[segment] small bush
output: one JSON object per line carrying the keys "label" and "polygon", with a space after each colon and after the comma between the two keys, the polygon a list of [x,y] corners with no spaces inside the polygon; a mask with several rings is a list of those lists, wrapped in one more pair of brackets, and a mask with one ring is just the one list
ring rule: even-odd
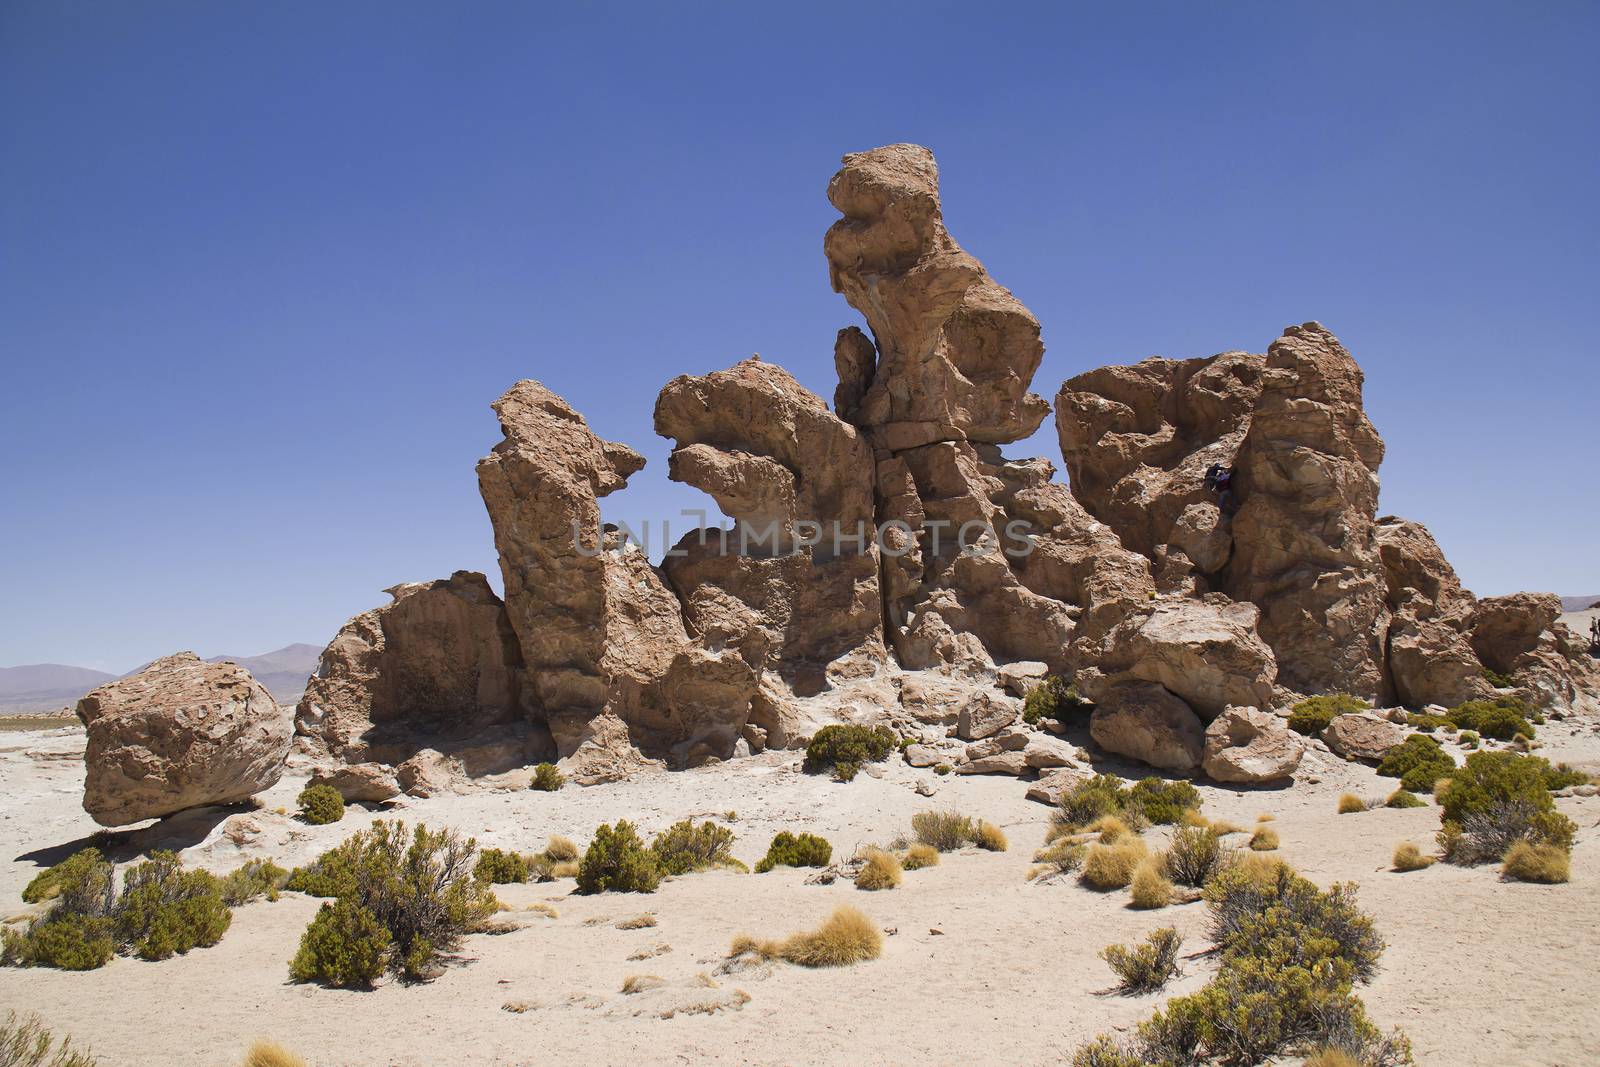
{"label": "small bush", "polygon": [[818,773],[831,768],[835,779],[846,782],[853,779],[862,764],[884,760],[895,750],[897,739],[892,731],[882,726],[870,727],[853,724],[832,724],[819,729],[807,745],[803,768],[808,773]]}
{"label": "small bush", "polygon": [[1230,855],[1223,847],[1219,835],[1210,828],[1183,827],[1175,831],[1165,857],[1165,864],[1168,875],[1176,882],[1199,888],[1207,885],[1227,864]]}
{"label": "small bush", "polygon": [[735,836],[731,831],[708,820],[696,826],[690,818],[674,824],[657,836],[651,846],[663,871],[667,874],[676,876],[730,864],[731,849]]}
{"label": "small bush", "polygon": [[299,816],[304,822],[314,825],[332,824],[341,820],[345,812],[345,802],[338,790],[328,785],[312,785],[303,789],[297,797],[297,803],[300,809]]}
{"label": "small bush", "polygon": [[530,874],[528,862],[520,854],[496,848],[487,848],[480,851],[474,870],[474,877],[482,882],[492,884],[507,884],[527,882]]}
{"label": "small bush", "polygon": [[1527,738],[1535,737],[1535,728],[1528,720],[1532,712],[1528,705],[1517,697],[1501,696],[1491,700],[1478,700],[1465,702],[1451,709],[1448,714],[1450,721],[1461,729],[1474,731],[1482,736],[1504,741],[1513,740],[1519,733]]}
{"label": "small bush", "polygon": [[1082,867],[1087,850],[1085,846],[1062,838],[1035,853],[1034,862],[1039,865],[1030,874],[1030,878],[1056,874],[1069,873]]}
{"label": "small bush", "polygon": [[1340,796],[1337,809],[1339,814],[1362,813],[1368,810],[1367,802],[1354,794],[1346,793]]}
{"label": "small bush", "polygon": [[1094,778],[1083,782],[1061,795],[1057,820],[1060,825],[1073,829],[1087,826],[1104,816],[1120,816],[1123,812],[1126,793],[1119,778],[1108,775],[1098,775]]}
{"label": "small bush", "polygon": [[1115,843],[1123,837],[1132,836],[1132,832],[1125,822],[1119,817],[1114,815],[1107,815],[1096,820],[1086,828],[1087,832],[1098,834],[1100,843],[1109,845]]}
{"label": "small bush", "polygon": [[1496,689],[1514,688],[1516,684],[1513,674],[1499,672],[1485,666],[1482,670],[1482,676]]}
{"label": "small bush", "polygon": [[1421,735],[1412,735],[1389,752],[1379,764],[1377,770],[1378,775],[1400,778],[1402,788],[1413,793],[1432,793],[1438,780],[1451,776],[1456,770],[1456,763],[1432,738]]}
{"label": "small bush", "polygon": [[1288,722],[1289,729],[1306,736],[1316,736],[1339,715],[1368,710],[1369,706],[1366,702],[1349,694],[1337,693],[1312,697],[1293,706]]}
{"label": "small bush", "polygon": [[764,858],[758,862],[755,868],[756,873],[765,873],[779,866],[796,867],[824,867],[830,862],[832,851],[832,845],[822,837],[808,833],[794,834],[783,831],[775,835]]}
{"label": "small bush", "polygon": [[750,952],[766,958],[781,958],[802,966],[813,967],[844,966],[879,957],[882,949],[882,934],[862,912],[848,905],[840,905],[816,931],[793,934],[782,942],[758,941],[742,935],[734,939],[730,955],[736,957]]}
{"label": "small bush", "polygon": [[1471,730],[1462,730],[1457,739],[1464,748],[1475,749],[1479,747],[1481,739],[1479,734],[1475,731]]}
{"label": "small bush", "polygon": [[1068,680],[1053,674],[1029,691],[1024,701],[1023,720],[1029,724],[1036,724],[1045,719],[1067,722],[1075,717],[1079,717],[1092,706],[1080,696]]}
{"label": "small bush", "polygon": [[116,944],[114,921],[108,917],[92,917],[70,912],[59,912],[32,922],[24,933],[17,933],[8,928],[0,929],[0,961],[11,966],[50,966],[65,970],[91,970],[106,965],[115,954]]}
{"label": "small bush", "polygon": [[1548,844],[1535,844],[1525,840],[1517,840],[1505,853],[1501,873],[1505,878],[1517,881],[1548,884],[1567,883],[1570,878],[1570,858],[1568,852],[1557,846]]}
{"label": "small bush", "polygon": [[369,988],[384,972],[393,945],[389,932],[369,909],[352,899],[342,897],[330,903],[324,903],[302,936],[299,947],[290,964],[290,976],[294,981],[315,982],[336,988]]}
{"label": "small bush", "polygon": [[1145,1067],[1150,1061],[1141,1058],[1126,1047],[1124,1043],[1106,1035],[1102,1035],[1078,1049],[1071,1060],[1071,1067]]}
{"label": "small bush", "polygon": [[952,765],[948,763],[940,763],[935,765],[933,769],[935,773],[942,776],[952,773],[953,769]]}
{"label": "small bush", "polygon": [[855,879],[856,888],[867,890],[879,890],[896,888],[901,884],[902,868],[900,860],[891,853],[878,849],[867,850],[864,861]]}
{"label": "small bush", "polygon": [[940,858],[938,850],[927,844],[921,842],[917,842],[910,845],[902,862],[904,869],[910,871],[938,865]]}
{"label": "small bush", "polygon": [[912,819],[912,827],[917,840],[942,852],[958,849],[975,840],[976,828],[969,817],[953,811],[934,812],[930,811],[915,814]]}
{"label": "small bush", "polygon": [[1406,724],[1411,726],[1426,734],[1430,734],[1437,730],[1442,730],[1447,733],[1452,733],[1458,730],[1456,726],[1448,717],[1419,712],[1412,712],[1406,716]]}
{"label": "small bush", "polygon": [[599,826],[582,860],[577,874],[578,892],[586,894],[610,891],[651,893],[657,889],[662,876],[658,855],[644,846],[633,825],[625,820],[619,820],[614,830],[610,825]]}
{"label": "small bush", "polygon": [[4,1023],[0,1027],[0,1067],[96,1067],[96,1061],[90,1053],[73,1049],[71,1038],[63,1038],[58,1044],[54,1036],[36,1015],[20,1017],[13,1011],[8,1011]]}
{"label": "small bush", "polygon": [[982,849],[995,852],[1003,852],[1008,850],[1008,840],[1002,829],[989,822],[980,820],[977,824],[973,837],[973,843]]}
{"label": "small bush", "polygon": [[1271,851],[1279,848],[1280,842],[1278,833],[1269,827],[1263,825],[1257,827],[1253,833],[1248,843],[1248,847],[1253,851]]}
{"label": "small bush", "polygon": [[1198,811],[1202,804],[1202,797],[1191,783],[1180,780],[1165,780],[1153,776],[1140,779],[1127,791],[1123,808],[1140,813],[1149,823],[1167,825],[1179,823],[1186,811]]}
{"label": "small bush", "polygon": [[118,941],[142,959],[157,960],[188,952],[192,947],[216,945],[231,923],[231,912],[222,897],[222,881],[204,870],[185,870],[173,851],[155,850],[149,859],[125,872],[123,893],[118,901],[115,916]]}
{"label": "small bush", "polygon": [[1143,994],[1157,991],[1178,973],[1177,955],[1183,940],[1174,927],[1165,927],[1154,931],[1148,935],[1144,944],[1132,947],[1113,945],[1102,950],[1100,954],[1119,978],[1118,992],[1126,994]]}
{"label": "small bush", "polygon": [[544,851],[543,855],[551,861],[557,863],[576,861],[581,857],[581,853],[576,844],[566,837],[555,835],[550,838]]}
{"label": "small bush", "polygon": [[1082,871],[1080,877],[1084,884],[1092,888],[1103,891],[1124,888],[1131,884],[1139,866],[1146,859],[1148,852],[1142,840],[1137,838],[1128,838],[1113,845],[1091,844],[1084,855]]}
{"label": "small bush", "polygon": [[1131,905],[1138,909],[1155,909],[1168,906],[1172,901],[1175,888],[1165,874],[1162,865],[1153,859],[1146,859],[1137,867],[1131,886]]}
{"label": "small bush", "polygon": [[276,901],[291,874],[268,859],[253,859],[247,861],[222,879],[221,891],[224,902],[231,907],[237,907],[264,896],[270,901]]}
{"label": "small bush", "polygon": [[92,881],[102,893],[110,883],[112,868],[98,849],[91,847],[79,851],[35,876],[22,891],[22,901],[32,904],[55,899],[65,891],[81,891],[86,881]]}
{"label": "small bush", "polygon": [[307,1067],[306,1061],[275,1041],[261,1039],[251,1043],[241,1067]]}
{"label": "small bush", "polygon": [[1552,768],[1542,758],[1506,752],[1473,752],[1440,797],[1442,829],[1438,839],[1446,859],[1453,863],[1469,864],[1498,860],[1518,841],[1570,851],[1576,827],[1570,820],[1556,811],[1546,785]]}
{"label": "small bush", "polygon": [[1402,788],[1391,793],[1385,801],[1385,807],[1396,809],[1405,809],[1427,807],[1427,802],[1416,795]]}
{"label": "small bush", "polygon": [[557,791],[565,785],[565,777],[555,765],[547,762],[543,762],[535,765],[534,774],[530,783],[530,789],[538,791]]}
{"label": "small bush", "polygon": [[1433,864],[1434,859],[1423,855],[1416,845],[1408,841],[1396,846],[1392,858],[1392,866],[1396,871],[1407,872],[1425,869]]}

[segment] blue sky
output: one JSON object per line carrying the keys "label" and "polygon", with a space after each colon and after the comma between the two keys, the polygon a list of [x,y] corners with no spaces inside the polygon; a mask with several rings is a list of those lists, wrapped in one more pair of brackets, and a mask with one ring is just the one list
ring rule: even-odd
{"label": "blue sky", "polygon": [[[841,153],[906,140],[937,152],[950,230],[1042,320],[1047,353],[1034,389],[1050,397],[1063,378],[1102,363],[1266,347],[1284,325],[1315,317],[1338,333],[1366,369],[1369,413],[1388,442],[1381,507],[1427,523],[1475,591],[1597,592],[1596,308],[1600,8],[1593,4],[959,4],[675,5],[102,3],[14,0],[0,7],[0,393],[0,665],[53,660],[119,670],[175,649],[247,655],[297,641],[324,643],[348,616],[383,602],[382,587],[471,567],[500,578],[472,466],[499,438],[488,404],[518,377],[537,377],[651,462],[607,509],[613,519],[672,513],[707,499],[665,480],[667,444],[650,430],[654,395],[676,373],[706,373],[757,351],[831,398],[833,333],[860,318],[828,288],[821,236],[834,217],[823,192]],[[1050,425],[1011,452],[1061,458]]]}

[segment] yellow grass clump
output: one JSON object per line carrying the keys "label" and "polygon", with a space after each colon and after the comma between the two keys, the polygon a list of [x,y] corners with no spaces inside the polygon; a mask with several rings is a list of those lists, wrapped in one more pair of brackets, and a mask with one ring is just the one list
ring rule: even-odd
{"label": "yellow grass clump", "polygon": [[1266,823],[1275,821],[1275,815],[1268,812],[1263,812],[1257,816],[1257,823]]}
{"label": "yellow grass clump", "polygon": [[241,1067],[307,1067],[305,1060],[274,1041],[267,1039],[259,1039],[252,1043],[247,1052]]}
{"label": "yellow grass clump", "polygon": [[1279,848],[1280,842],[1279,836],[1275,830],[1265,825],[1258,825],[1249,841],[1249,848],[1254,851],[1271,851]]}
{"label": "yellow grass clump", "polygon": [[1355,794],[1345,793],[1340,796],[1337,809],[1339,814],[1360,813],[1368,810],[1368,804]]}
{"label": "yellow grass clump", "polygon": [[1122,819],[1114,815],[1107,815],[1099,818],[1087,828],[1088,832],[1098,834],[1100,843],[1108,845],[1115,844],[1118,840],[1131,835],[1130,828]]}
{"label": "yellow grass clump", "polygon": [[1558,846],[1549,844],[1534,844],[1526,840],[1517,840],[1505,854],[1502,865],[1502,875],[1508,879],[1525,882],[1548,884],[1567,883],[1570,878],[1570,858],[1567,852]]}
{"label": "yellow grass clump", "polygon": [[1209,825],[1209,820],[1196,809],[1191,808],[1183,811],[1180,821],[1182,826],[1198,828],[1203,828]]}
{"label": "yellow grass clump", "polygon": [[1210,821],[1210,828],[1216,835],[1221,836],[1245,832],[1243,828],[1231,822],[1220,819]]}
{"label": "yellow grass clump", "polygon": [[1174,887],[1165,874],[1160,863],[1153,859],[1147,859],[1138,866],[1131,884],[1131,904],[1136,909],[1153,909],[1168,906],[1173,900]]}
{"label": "yellow grass clump", "polygon": [[1360,1063],[1345,1051],[1332,1048],[1325,1048],[1316,1051],[1304,1061],[1303,1067],[1361,1067]]}
{"label": "yellow grass clump", "polygon": [[576,844],[566,837],[555,835],[549,839],[544,855],[555,863],[559,864],[580,860],[581,853]]}
{"label": "yellow grass clump", "polygon": [[816,967],[843,966],[880,957],[882,949],[882,934],[864,913],[848,905],[840,905],[816,931],[794,933],[781,942],[755,939],[742,934],[735,938],[730,949],[730,958],[753,953],[765,959],[783,959],[801,966]]}
{"label": "yellow grass clump", "polygon": [[1094,844],[1090,846],[1085,856],[1081,880],[1093,889],[1109,890],[1127,887],[1132,882],[1138,867],[1148,854],[1142,839],[1129,837],[1113,845]]}
{"label": "yellow grass clump", "polygon": [[660,976],[644,974],[633,974],[626,977],[623,982],[620,990],[622,994],[629,995],[640,993],[664,985],[664,980]]}
{"label": "yellow grass clump", "polygon": [[896,888],[900,885],[902,876],[902,866],[900,860],[893,854],[880,849],[871,849],[866,853],[863,864],[857,874],[855,881],[857,888],[865,890],[879,890]]}
{"label": "yellow grass clump", "polygon": [[556,879],[567,878],[576,878],[580,869],[580,863],[575,861],[556,862],[551,871],[552,877]]}
{"label": "yellow grass clump", "polygon": [[902,862],[904,870],[916,870],[937,865],[940,859],[938,850],[925,843],[918,842],[910,845]]}
{"label": "yellow grass clump", "polygon": [[541,902],[527,904],[522,910],[524,911],[539,914],[551,919],[555,919],[559,918],[559,912],[555,907],[547,903]]}
{"label": "yellow grass clump", "polygon": [[656,917],[652,914],[647,913],[628,919],[622,920],[615,925],[618,930],[633,930],[656,927],[657,923]]}
{"label": "yellow grass clump", "polygon": [[1003,852],[1008,849],[1008,839],[1000,827],[986,821],[980,821],[977,825],[974,835],[974,842],[979,848],[990,851]]}
{"label": "yellow grass clump", "polygon": [[1394,850],[1392,858],[1392,865],[1395,870],[1403,872],[1408,872],[1424,869],[1430,866],[1435,862],[1434,858],[1425,856],[1414,843],[1407,841],[1399,843]]}

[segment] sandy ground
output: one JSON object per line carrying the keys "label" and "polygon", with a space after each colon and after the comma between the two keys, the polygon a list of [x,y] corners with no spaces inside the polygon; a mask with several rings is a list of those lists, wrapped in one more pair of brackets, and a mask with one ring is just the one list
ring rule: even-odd
{"label": "sandy ground", "polygon": [[[901,889],[875,893],[805,883],[808,872],[706,873],[667,881],[656,895],[575,896],[572,881],[499,887],[507,904],[552,903],[558,918],[518,913],[525,927],[499,936],[472,936],[444,977],[421,987],[388,982],[365,994],[289,984],[286,966],[318,902],[293,893],[240,908],[220,945],[156,964],[121,958],[93,973],[0,969],[0,1005],[41,1014],[55,1028],[93,1046],[107,1065],[234,1065],[252,1037],[273,1036],[318,1066],[621,1063],[863,1064],[1058,1063],[1083,1039],[1145,1018],[1160,999],[1105,995],[1112,976],[1096,952],[1170,923],[1187,935],[1186,953],[1203,948],[1204,905],[1137,913],[1123,894],[1025,881],[1031,854],[1043,841],[1050,811],[1024,798],[1024,783],[1004,777],[937,777],[893,761],[882,775],[843,784],[799,773],[797,754],[771,754],[731,764],[552,794],[524,790],[406,801],[396,814],[470,832],[483,844],[533,851],[554,833],[585,842],[598,823],[626,816],[651,833],[680,818],[736,815],[736,855],[752,865],[778,829],[819,831],[843,854],[907,830],[913,812],[949,806],[1002,824],[1013,842],[1008,853],[950,853],[938,867],[908,874]],[[1249,825],[1260,812],[1274,813],[1284,856],[1319,884],[1352,879],[1389,945],[1379,977],[1361,992],[1378,1024],[1406,1028],[1421,1064],[1600,1064],[1600,798],[1563,798],[1559,806],[1580,824],[1570,885],[1547,887],[1500,882],[1493,868],[1389,872],[1391,849],[1402,838],[1430,847],[1437,808],[1335,815],[1340,792],[1384,796],[1396,783],[1314,751],[1292,789],[1246,791],[1203,785],[1206,813]],[[70,728],[0,734],[0,907],[20,910],[19,890],[39,869],[79,848],[97,827],[80,811],[82,733]],[[186,846],[185,860],[222,872],[253,856],[270,855],[286,867],[307,860],[375,817],[356,807],[337,826],[305,827],[273,809],[290,808],[301,781],[287,778],[245,816],[261,830],[241,848],[223,833],[240,810],[203,812],[116,837],[117,858],[163,843]],[[811,971],[787,965],[718,975],[731,938],[738,932],[771,937],[816,924],[840,901],[858,905],[890,933],[882,959],[847,969]],[[1600,767],[1600,736],[1593,724],[1549,724],[1544,755]],[[1207,979],[1208,961],[1193,958],[1167,993],[1191,992]],[[625,977],[659,975],[668,985],[645,994],[621,995]],[[657,926],[623,931],[616,922],[649,912]],[[936,785],[933,799],[915,793],[919,780]]]}

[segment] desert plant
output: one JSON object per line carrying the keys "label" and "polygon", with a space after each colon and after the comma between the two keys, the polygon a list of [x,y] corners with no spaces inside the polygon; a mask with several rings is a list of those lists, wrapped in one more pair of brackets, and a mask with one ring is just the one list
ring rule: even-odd
{"label": "desert plant", "polygon": [[556,791],[562,788],[565,783],[565,777],[553,763],[541,762],[535,766],[533,776],[530,783],[530,789],[537,791]]}
{"label": "desert plant", "polygon": [[978,847],[987,851],[1002,852],[1006,851],[1008,847],[1008,840],[1002,829],[991,823],[980,820],[976,825],[973,835],[973,843]]}
{"label": "desert plant", "polygon": [[935,765],[933,769],[935,773],[942,776],[952,773],[953,769],[952,765],[948,763],[940,763]]}
{"label": "desert plant", "polygon": [[1437,730],[1441,730],[1446,733],[1454,733],[1458,728],[1455,723],[1447,717],[1423,712],[1411,712],[1405,717],[1405,722],[1423,733],[1430,734]]}
{"label": "desert plant", "polygon": [[1084,855],[1080,879],[1086,886],[1103,891],[1123,888],[1130,885],[1140,864],[1146,859],[1148,852],[1142,840],[1138,838],[1127,838],[1114,845],[1091,844]]}
{"label": "desert plant", "polygon": [[1163,865],[1152,859],[1146,859],[1137,866],[1130,888],[1131,906],[1137,909],[1154,909],[1168,906],[1173,901],[1174,887],[1164,872]]}
{"label": "desert plant", "polygon": [[1394,850],[1392,858],[1392,866],[1396,871],[1407,872],[1425,869],[1433,864],[1434,859],[1423,855],[1418,847],[1410,841],[1399,843]]}
{"label": "desert plant", "polygon": [[1258,825],[1254,831],[1248,842],[1248,847],[1253,851],[1270,851],[1278,849],[1280,845],[1280,839],[1276,831],[1266,825]]}
{"label": "desert plant", "polygon": [[1157,991],[1179,972],[1177,958],[1182,939],[1174,927],[1159,928],[1148,935],[1144,944],[1131,947],[1118,945],[1106,946],[1100,954],[1119,978],[1117,991],[1126,994],[1143,994]]}
{"label": "desert plant", "polygon": [[60,910],[33,922],[21,934],[8,928],[0,928],[0,963],[10,966],[50,966],[65,970],[90,970],[106,965],[116,952],[115,923],[108,917],[95,917]]}
{"label": "desert plant", "polygon": [[1029,877],[1034,878],[1077,871],[1083,864],[1087,850],[1084,845],[1075,843],[1062,837],[1035,853],[1034,861],[1038,866],[1031,871]]}
{"label": "desert plant", "polygon": [[[36,875],[22,891],[22,901],[32,904],[55,899],[64,893],[82,893],[88,885],[92,885],[90,892],[104,894],[112,884],[112,867],[97,848],[89,847],[81,850]],[[83,910],[78,906],[68,905],[75,910]]]}
{"label": "desert plant", "polygon": [[879,890],[895,888],[901,884],[902,868],[900,860],[889,852],[879,849],[868,849],[865,854],[863,861],[855,879],[856,888],[867,890]]}
{"label": "desert plant", "polygon": [[1123,814],[1126,793],[1119,778],[1109,775],[1098,775],[1091,779],[1080,783],[1062,794],[1058,804],[1057,822],[1063,827],[1075,829],[1089,825],[1101,817]]}
{"label": "desert plant", "polygon": [[314,825],[332,824],[341,820],[345,812],[345,802],[338,790],[328,785],[310,785],[303,789],[298,796],[299,816],[304,822]]}
{"label": "desert plant", "polygon": [[1368,710],[1369,706],[1365,701],[1349,694],[1337,693],[1311,697],[1292,706],[1288,724],[1290,729],[1306,736],[1317,736],[1332,720],[1340,715]]}
{"label": "desert plant", "polygon": [[851,781],[863,763],[884,760],[895,748],[897,739],[894,733],[885,726],[870,727],[854,724],[833,724],[820,728],[807,745],[803,768],[809,774],[831,769],[835,778],[840,781]]}
{"label": "desert plant", "polygon": [[36,1015],[18,1016],[15,1011],[8,1011],[4,1023],[0,1025],[0,1067],[96,1067],[96,1059],[88,1052],[74,1049],[70,1037],[57,1040]]}
{"label": "desert plant", "polygon": [[708,820],[698,825],[691,819],[684,819],[657,835],[651,846],[664,873],[674,876],[730,864],[732,846],[735,836],[731,831]]}
{"label": "desert plant", "polygon": [[1369,805],[1365,800],[1353,794],[1345,793],[1339,797],[1337,808],[1339,814],[1361,813],[1368,811]]}
{"label": "desert plant", "polygon": [[1087,832],[1099,835],[1099,842],[1103,844],[1113,844],[1121,838],[1131,835],[1132,831],[1122,819],[1115,815],[1106,815],[1096,820],[1085,828]]}
{"label": "desert plant", "polygon": [[270,859],[253,859],[247,861],[223,878],[221,884],[221,891],[224,902],[231,907],[237,907],[264,896],[270,901],[276,901],[291,873],[278,866]]}
{"label": "desert plant", "polygon": [[976,828],[969,817],[954,811],[928,811],[915,814],[912,819],[912,829],[917,840],[942,852],[956,850],[973,841],[976,833]]}
{"label": "desert plant", "polygon": [[1567,851],[1555,845],[1533,843],[1527,840],[1517,840],[1505,853],[1502,866],[1502,875],[1509,880],[1548,884],[1566,883],[1570,878],[1570,857]]}
{"label": "desert plant", "polygon": [[1166,872],[1174,881],[1197,888],[1204,886],[1229,863],[1231,853],[1223,847],[1219,835],[1210,828],[1182,827],[1174,832],[1165,857]]}
{"label": "desert plant", "polygon": [[1520,840],[1570,851],[1576,827],[1570,820],[1555,810],[1547,785],[1552,769],[1543,758],[1507,752],[1476,752],[1469,755],[1440,797],[1442,828],[1439,841],[1448,862],[1469,864],[1501,859],[1512,845]]}
{"label": "desert plant", "polygon": [[240,1067],[307,1067],[305,1060],[277,1042],[266,1039],[258,1039],[251,1044]]}
{"label": "desert plant", "polygon": [[910,871],[938,865],[940,858],[938,850],[925,843],[918,842],[910,844],[902,861],[903,869]]}
{"label": "desert plant", "polygon": [[1385,799],[1385,806],[1394,809],[1404,809],[1426,807],[1427,803],[1415,794],[1403,788],[1396,790]]}
{"label": "desert plant", "polygon": [[392,940],[388,931],[371,910],[351,898],[341,897],[323,904],[302,936],[299,947],[290,964],[290,976],[294,981],[313,982],[337,988],[368,988],[384,972],[391,954]]}
{"label": "desert plant", "polygon": [[798,867],[824,867],[830,862],[832,851],[831,844],[820,836],[803,832],[797,835],[782,831],[775,835],[765,856],[756,864],[755,873],[765,873],[779,866]]}
{"label": "desert plant", "polygon": [[222,896],[222,882],[208,871],[184,869],[175,853],[156,849],[148,860],[126,870],[123,889],[114,913],[117,940],[142,959],[157,960],[188,952],[192,947],[216,945],[231,923],[231,913]]}
{"label": "desert plant", "polygon": [[1467,701],[1451,709],[1448,714],[1449,720],[1460,729],[1474,731],[1482,736],[1504,741],[1512,740],[1519,734],[1530,739],[1535,736],[1535,728],[1528,720],[1533,711],[1524,701],[1512,696],[1500,696],[1490,700]]}
{"label": "desert plant", "polygon": [[753,943],[747,937],[736,940],[734,948],[774,955],[802,966],[813,967],[844,966],[879,957],[882,949],[882,934],[862,912],[848,905],[839,905],[816,930],[794,934],[779,944]]}
{"label": "desert plant", "polygon": [[1198,810],[1202,804],[1202,797],[1191,783],[1180,780],[1165,780],[1152,776],[1140,780],[1127,790],[1123,803],[1124,809],[1138,813],[1151,824],[1175,824],[1180,822],[1185,812]]}
{"label": "desert plant", "polygon": [[548,840],[543,855],[554,863],[559,863],[576,861],[581,858],[581,853],[576,844],[566,837],[555,835]]}
{"label": "desert plant", "polygon": [[474,869],[474,877],[482,882],[492,884],[506,884],[527,882],[530,874],[528,861],[521,854],[496,848],[485,848],[480,851]]}
{"label": "desert plant", "polygon": [[1432,738],[1421,735],[1412,735],[1390,751],[1378,765],[1377,773],[1383,776],[1400,778],[1402,788],[1413,793],[1431,793],[1439,779],[1451,776],[1456,770],[1455,761]]}
{"label": "desert plant", "polygon": [[581,862],[577,875],[578,891],[585,894],[609,891],[650,893],[655,891],[663,875],[657,853],[645,847],[633,825],[625,820],[619,820],[615,827],[603,825],[598,828]]}
{"label": "desert plant", "polygon": [[1481,739],[1480,734],[1473,730],[1462,730],[1458,736],[1457,740],[1464,748],[1475,749],[1479,747]]}
{"label": "desert plant", "polygon": [[1036,724],[1045,719],[1065,722],[1087,710],[1091,705],[1080,696],[1068,679],[1052,674],[1028,691],[1024,701],[1023,720],[1029,724]]}
{"label": "desert plant", "polygon": [[1070,1062],[1070,1067],[1145,1067],[1150,1061],[1144,1059],[1125,1042],[1106,1035],[1102,1035],[1077,1049]]}

